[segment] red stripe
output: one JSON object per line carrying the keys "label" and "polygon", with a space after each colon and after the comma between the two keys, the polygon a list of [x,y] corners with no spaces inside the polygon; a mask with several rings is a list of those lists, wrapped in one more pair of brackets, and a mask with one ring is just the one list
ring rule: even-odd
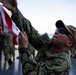
{"label": "red stripe", "polygon": [[5,19],[8,26],[8,29],[12,29],[12,23],[11,19],[8,14],[7,14],[5,10],[4,9]]}
{"label": "red stripe", "polygon": [[14,45],[18,45],[18,42],[16,40],[18,36],[14,33],[13,34],[14,38],[13,36],[13,41]]}
{"label": "red stripe", "polygon": [[[8,29],[12,29],[12,23],[11,19],[8,14],[7,14],[5,10],[4,11],[5,15],[5,19],[8,26]],[[13,35],[14,36],[13,41],[14,45],[17,45],[18,44],[16,40],[17,36],[14,32]]]}

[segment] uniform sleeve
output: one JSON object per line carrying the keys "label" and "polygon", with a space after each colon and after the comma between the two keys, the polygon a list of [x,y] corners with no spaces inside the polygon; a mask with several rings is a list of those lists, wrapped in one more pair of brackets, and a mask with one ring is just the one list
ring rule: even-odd
{"label": "uniform sleeve", "polygon": [[[43,44],[43,41],[41,39],[41,35],[37,32],[39,31],[35,30],[36,29],[32,26],[30,21],[24,17],[23,16],[19,10],[19,15],[22,22],[22,25],[24,30],[28,36],[29,41],[32,46],[36,49],[39,50]],[[13,13],[12,17],[11,17],[16,24],[19,29],[21,30],[21,27],[18,16],[18,13],[14,14]]]}
{"label": "uniform sleeve", "polygon": [[28,72],[33,72],[37,63],[30,55],[29,50],[26,48],[21,48],[19,49],[21,64],[22,62],[22,69],[23,73],[22,71],[23,75],[28,75],[30,73]]}

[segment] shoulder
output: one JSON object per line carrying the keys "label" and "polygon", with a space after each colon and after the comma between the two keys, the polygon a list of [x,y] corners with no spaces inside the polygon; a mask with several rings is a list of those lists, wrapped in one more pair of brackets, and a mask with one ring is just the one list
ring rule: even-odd
{"label": "shoulder", "polygon": [[49,37],[47,33],[43,33],[45,34],[41,35],[41,37],[40,37],[44,44],[45,43],[49,41]]}

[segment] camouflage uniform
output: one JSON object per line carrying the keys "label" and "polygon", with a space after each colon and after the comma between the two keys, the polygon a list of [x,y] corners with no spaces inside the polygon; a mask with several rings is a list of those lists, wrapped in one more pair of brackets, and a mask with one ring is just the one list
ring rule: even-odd
{"label": "camouflage uniform", "polygon": [[[9,33],[4,33],[5,37],[5,42],[4,40],[5,48],[5,60],[9,61],[10,58],[11,60],[11,55],[12,53],[14,57],[14,50],[13,39],[13,35]],[[10,52],[11,52],[11,53],[10,54]]]}
{"label": "camouflage uniform", "polygon": [[11,42],[7,45],[10,47],[10,53],[9,51],[10,57],[11,59],[13,55],[13,60],[15,60],[15,45],[13,43],[13,35],[10,31],[8,34],[9,38],[9,42]]}
{"label": "camouflage uniform", "polygon": [[[48,36],[47,35],[45,36],[38,34],[38,33],[31,24],[30,21],[25,18],[21,15],[21,13],[18,14],[20,15],[23,25],[23,27],[28,36],[28,39],[32,46],[37,50],[38,50],[38,53],[35,59],[35,60],[31,58],[29,51],[29,50],[24,48],[20,48],[19,51],[21,53],[21,57],[23,58],[21,58],[23,73],[23,75],[69,75],[70,61],[70,57],[68,53],[69,52],[60,51],[60,49],[58,53],[58,51],[56,52],[52,51],[51,47],[52,45],[49,43],[50,40]],[[13,13],[12,18],[15,22],[17,26],[21,29],[20,26],[17,13],[15,14],[14,15]],[[46,36],[47,38],[45,38]],[[46,39],[46,41],[44,40]],[[50,44],[51,46],[49,46]]]}
{"label": "camouflage uniform", "polygon": [[30,53],[30,56],[31,54],[34,59],[35,57],[35,50],[36,50],[29,42],[28,47],[28,49]]}

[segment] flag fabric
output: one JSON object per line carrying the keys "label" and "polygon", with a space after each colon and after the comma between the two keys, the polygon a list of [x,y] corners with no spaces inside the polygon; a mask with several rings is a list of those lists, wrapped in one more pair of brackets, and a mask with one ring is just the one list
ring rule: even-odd
{"label": "flag fabric", "polygon": [[18,45],[18,36],[20,31],[18,27],[16,25],[12,20],[3,7],[0,5],[0,24],[2,27],[4,33],[9,33],[7,32],[11,29],[13,32],[13,38],[14,36],[13,41],[14,45]]}

